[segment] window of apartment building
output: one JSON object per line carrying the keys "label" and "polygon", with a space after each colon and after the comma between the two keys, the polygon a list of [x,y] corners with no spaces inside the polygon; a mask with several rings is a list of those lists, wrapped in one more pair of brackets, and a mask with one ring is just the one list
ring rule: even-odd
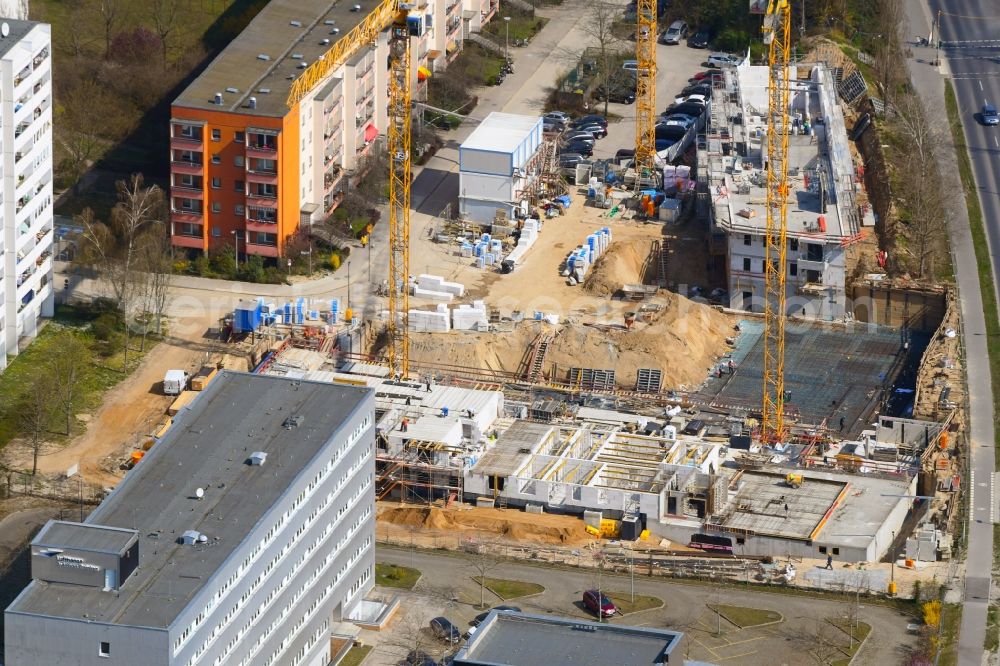
{"label": "window of apartment building", "polygon": [[752,236],[749,234],[745,234],[743,240],[743,244],[749,247],[752,243]]}
{"label": "window of apartment building", "polygon": [[221,211],[221,203],[217,202],[213,202],[211,205],[211,209],[213,213],[220,213]]}
{"label": "window of apartment building", "polygon": [[101,641],[99,645],[99,650],[98,654],[102,657],[109,657],[111,653],[110,650],[110,642],[105,641]]}
{"label": "window of apartment building", "polygon": [[806,249],[808,261],[823,262],[823,246],[819,244],[809,243]]}
{"label": "window of apartment building", "polygon": [[789,242],[790,244],[790,250],[793,251],[798,251],[799,249],[799,240],[796,238],[791,238]]}
{"label": "window of apartment building", "polygon": [[825,546],[819,546],[818,549],[821,554],[823,554],[827,553],[827,547]]}
{"label": "window of apartment building", "polygon": [[245,182],[242,180],[234,180],[234,191],[241,193],[245,193]]}
{"label": "window of apartment building", "polygon": [[221,159],[220,155],[216,154],[212,154],[211,159],[212,164],[221,164]]}
{"label": "window of apartment building", "polygon": [[747,272],[749,272],[752,270],[751,265],[751,259],[749,258],[744,258],[743,261],[743,270]]}
{"label": "window of apartment building", "polygon": [[213,237],[220,237],[221,235],[221,230],[218,226],[215,226],[211,227],[211,233]]}
{"label": "window of apartment building", "polygon": [[245,206],[243,205],[236,205],[234,209],[235,216],[242,217],[245,215]]}
{"label": "window of apartment building", "polygon": [[196,130],[194,126],[188,125],[179,125],[179,132],[180,136],[187,138],[196,138]]}
{"label": "window of apartment building", "polygon": [[199,226],[192,223],[182,223],[180,226],[180,235],[189,236],[200,236],[201,232]]}
{"label": "window of apartment building", "polygon": [[216,142],[221,140],[221,130],[219,129],[212,129],[211,131],[211,135],[212,141],[216,141]]}
{"label": "window of apartment building", "polygon": [[245,132],[241,131],[235,131],[234,138],[235,142],[240,143],[245,143]]}
{"label": "window of apartment building", "polygon": [[179,174],[179,180],[178,185],[186,187],[194,187],[194,176],[187,174]]}
{"label": "window of apartment building", "polygon": [[219,177],[213,177],[211,180],[211,185],[213,189],[220,189],[222,184],[221,182],[221,178]]}
{"label": "window of apartment building", "polygon": [[179,200],[180,204],[180,208],[184,210],[193,210],[194,207],[193,200],[185,198]]}
{"label": "window of apartment building", "polygon": [[790,262],[789,265],[789,275],[792,276],[797,276],[797,262]]}
{"label": "window of apartment building", "polygon": [[239,155],[237,155],[234,159],[234,165],[237,167],[243,167],[245,162],[243,156]]}
{"label": "window of apartment building", "polygon": [[192,163],[190,162],[195,162],[194,153],[190,151],[185,150],[180,152],[180,161],[187,162]]}

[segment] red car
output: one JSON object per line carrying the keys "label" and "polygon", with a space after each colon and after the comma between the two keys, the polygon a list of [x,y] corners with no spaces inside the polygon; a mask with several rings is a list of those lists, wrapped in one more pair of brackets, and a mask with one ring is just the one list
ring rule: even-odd
{"label": "red car", "polygon": [[596,590],[588,590],[583,593],[583,605],[594,614],[605,617],[610,617],[614,615],[618,612],[616,607],[610,599]]}

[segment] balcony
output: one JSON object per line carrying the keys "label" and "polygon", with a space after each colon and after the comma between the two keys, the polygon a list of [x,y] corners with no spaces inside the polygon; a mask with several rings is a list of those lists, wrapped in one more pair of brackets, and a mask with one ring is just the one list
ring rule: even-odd
{"label": "balcony", "polygon": [[248,170],[246,174],[246,178],[247,182],[271,185],[277,185],[278,179],[276,172],[272,171]]}
{"label": "balcony", "polygon": [[257,255],[268,257],[278,257],[278,247],[275,245],[267,245],[248,242],[246,244],[246,251],[248,254]]}
{"label": "balcony", "polygon": [[342,180],[344,172],[340,167],[334,165],[328,172],[324,174],[324,192],[329,193]]}
{"label": "balcony", "polygon": [[203,176],[204,172],[204,166],[202,162],[191,161],[187,160],[175,160],[177,159],[171,161],[171,172],[177,174]]}
{"label": "balcony", "polygon": [[182,247],[203,250],[204,248],[204,240],[202,236],[174,234],[171,237],[171,244],[177,247]]}
{"label": "balcony", "polygon": [[175,209],[177,208],[171,210],[171,221],[175,223],[189,223],[202,224],[203,213],[200,211],[185,209]]}
{"label": "balcony", "polygon": [[203,144],[203,140],[200,135],[188,136],[181,134],[176,134],[171,137],[170,142],[170,149],[182,150],[201,149]]}
{"label": "balcony", "polygon": [[276,159],[277,145],[276,144],[270,144],[258,143],[254,144],[248,143],[246,146],[246,155],[248,158],[269,159],[273,160]]}
{"label": "balcony", "polygon": [[252,188],[248,192],[247,197],[248,203],[259,207],[276,208],[277,204],[277,194],[266,194],[259,192],[255,192]]}
{"label": "balcony", "polygon": [[823,260],[810,260],[805,257],[808,256],[804,254],[797,260],[799,271],[805,271],[812,270],[821,272],[825,271],[826,265]]}
{"label": "balcony", "polygon": [[246,231],[253,232],[276,233],[277,229],[277,220],[273,221],[255,220],[247,218],[245,223]]}
{"label": "balcony", "polygon": [[328,214],[332,212],[341,202],[344,198],[345,194],[342,190],[328,195],[324,197],[324,212]]}

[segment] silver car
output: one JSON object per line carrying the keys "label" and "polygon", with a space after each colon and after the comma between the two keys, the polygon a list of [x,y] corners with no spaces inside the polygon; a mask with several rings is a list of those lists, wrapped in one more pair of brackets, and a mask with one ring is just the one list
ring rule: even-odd
{"label": "silver car", "polygon": [[672,23],[665,32],[661,35],[660,39],[661,43],[675,45],[680,43],[688,34],[688,25],[683,20],[677,20]]}

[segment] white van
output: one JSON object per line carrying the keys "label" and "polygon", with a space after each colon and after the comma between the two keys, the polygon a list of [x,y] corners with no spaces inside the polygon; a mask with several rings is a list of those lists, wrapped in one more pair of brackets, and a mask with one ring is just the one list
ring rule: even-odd
{"label": "white van", "polygon": [[186,389],[189,376],[185,371],[178,369],[171,369],[166,372],[163,382],[163,390],[165,395],[178,395]]}

